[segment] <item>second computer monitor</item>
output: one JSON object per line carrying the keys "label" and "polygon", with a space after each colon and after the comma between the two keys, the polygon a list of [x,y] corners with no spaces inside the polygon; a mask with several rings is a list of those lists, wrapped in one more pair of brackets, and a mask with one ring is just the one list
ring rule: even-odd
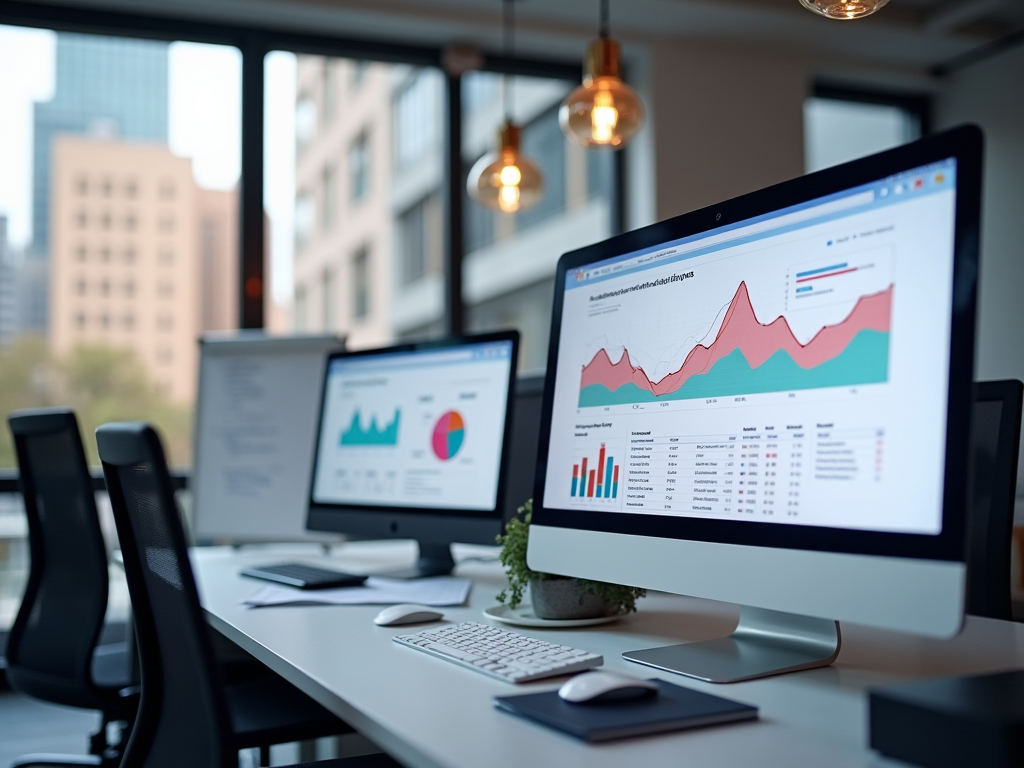
{"label": "second computer monitor", "polygon": [[492,544],[501,530],[511,413],[509,403],[514,376],[519,334],[513,331],[330,356],[327,362],[309,504],[308,526],[311,530],[334,531],[372,538],[410,538],[419,541],[420,561],[406,576],[448,573],[453,566],[449,545],[453,542]]}

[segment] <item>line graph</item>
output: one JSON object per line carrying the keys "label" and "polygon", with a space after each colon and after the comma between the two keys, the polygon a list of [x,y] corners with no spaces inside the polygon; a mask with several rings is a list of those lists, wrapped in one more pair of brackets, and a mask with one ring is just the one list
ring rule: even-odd
{"label": "line graph", "polygon": [[837,323],[823,327],[806,343],[799,342],[783,314],[765,325],[757,319],[745,282],[741,282],[733,297],[715,339],[708,345],[697,344],[687,355],[681,366],[655,383],[641,367],[633,365],[627,348],[615,363],[603,348],[582,368],[579,407],[756,393],[884,382],[888,377],[888,350],[893,287],[859,298],[847,317]]}

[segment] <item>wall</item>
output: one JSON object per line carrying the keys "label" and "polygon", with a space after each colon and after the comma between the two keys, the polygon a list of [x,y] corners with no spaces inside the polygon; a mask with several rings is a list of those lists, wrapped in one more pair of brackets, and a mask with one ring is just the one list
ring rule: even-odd
{"label": "wall", "polygon": [[651,49],[647,104],[656,105],[648,130],[652,130],[657,221],[712,204],[803,174],[803,105],[811,83],[803,59],[790,54],[753,48],[679,40],[655,44]]}
{"label": "wall", "polygon": [[[1018,47],[948,76],[935,104],[936,128],[943,128],[966,122],[979,124],[986,133],[986,151],[978,325],[976,337],[976,378],[981,380],[1007,378],[1024,379],[1024,345],[1020,342],[1024,325],[1024,303],[1021,293],[1024,288],[1024,47]],[[1024,493],[1024,455],[1018,481],[1018,493]]]}

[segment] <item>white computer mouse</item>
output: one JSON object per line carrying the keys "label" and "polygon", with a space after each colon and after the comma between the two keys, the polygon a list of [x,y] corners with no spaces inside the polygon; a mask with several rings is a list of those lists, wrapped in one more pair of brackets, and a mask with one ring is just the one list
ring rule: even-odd
{"label": "white computer mouse", "polygon": [[614,672],[598,670],[583,673],[574,677],[563,685],[558,692],[560,698],[571,703],[583,704],[630,700],[656,695],[659,687],[653,682]]}
{"label": "white computer mouse", "polygon": [[400,604],[385,608],[373,619],[374,623],[381,626],[390,626],[424,622],[439,620],[443,617],[443,613],[431,607],[413,604]]}

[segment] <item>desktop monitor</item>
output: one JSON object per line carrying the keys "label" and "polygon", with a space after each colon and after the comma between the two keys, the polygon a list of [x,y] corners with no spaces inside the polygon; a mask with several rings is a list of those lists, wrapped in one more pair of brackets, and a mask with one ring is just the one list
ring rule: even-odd
{"label": "desktop monitor", "polygon": [[449,546],[453,542],[492,544],[501,531],[511,414],[510,402],[518,348],[518,332],[510,331],[364,351],[332,354],[327,359],[306,526],[312,530],[341,532],[369,538],[414,538],[419,544],[419,562],[411,571],[390,575],[410,577],[449,573],[454,566]]}
{"label": "desktop monitor", "polygon": [[980,208],[982,136],[970,125],[674,218],[564,255],[558,267],[528,563],[535,570],[674,592],[741,604],[739,626],[729,638],[625,653],[630,660],[708,680],[732,681],[829,664],[839,655],[839,619],[940,638],[955,635],[961,628],[965,597],[964,526]]}

